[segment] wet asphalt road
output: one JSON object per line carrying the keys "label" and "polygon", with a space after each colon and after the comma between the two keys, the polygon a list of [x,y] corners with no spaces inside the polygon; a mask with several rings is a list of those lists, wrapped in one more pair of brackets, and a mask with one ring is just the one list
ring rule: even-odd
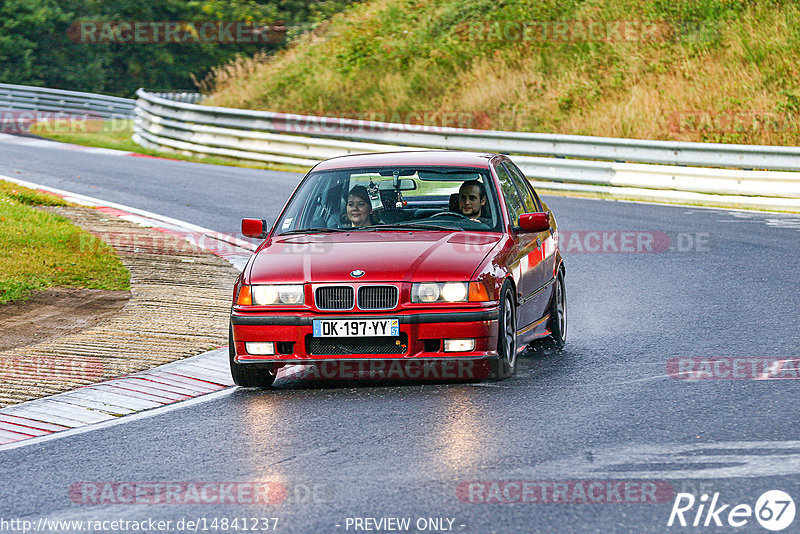
{"label": "wet asphalt road", "polygon": [[[797,420],[800,380],[776,380],[682,380],[670,377],[668,364],[672,358],[800,358],[800,319],[797,277],[800,254],[800,217],[568,198],[544,197],[558,217],[567,271],[569,330],[567,346],[560,354],[540,350],[524,353],[515,377],[498,383],[467,383],[284,379],[271,391],[233,389],[176,409],[0,453],[0,520],[160,520],[172,522],[205,519],[208,532],[222,531],[221,518],[278,518],[276,532],[363,532],[376,524],[355,519],[409,518],[411,531],[502,532],[665,532],[677,492],[719,494],[720,503],[753,505],[765,490],[781,489],[800,503],[800,430]],[[301,175],[7,145],[0,143],[0,173],[145,209],[226,232],[235,231],[242,216],[274,217]],[[181,504],[122,504],[114,494],[94,505],[90,494],[70,491],[80,481],[102,483],[217,483],[271,481],[276,503],[253,505],[243,495],[236,504],[197,504],[185,493]],[[652,232],[659,240],[667,236],[673,249],[654,253],[580,252],[596,243],[584,233],[625,231]],[[742,528],[731,527],[722,513],[723,527],[692,527],[699,503],[686,513],[688,527],[672,526],[676,532],[766,532],[752,516]],[[524,500],[544,497],[545,502],[519,502],[518,481],[536,481]],[[595,503],[580,503],[575,491],[603,487]],[[627,489],[629,503],[620,504],[615,492]],[[785,532],[800,531],[800,517]],[[660,489],[643,497],[641,487]]]}

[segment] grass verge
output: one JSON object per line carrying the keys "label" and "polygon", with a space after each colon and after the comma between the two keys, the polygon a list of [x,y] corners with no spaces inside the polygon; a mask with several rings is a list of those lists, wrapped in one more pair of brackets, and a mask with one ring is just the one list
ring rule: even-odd
{"label": "grass verge", "polygon": [[111,247],[91,234],[75,226],[65,218],[35,208],[35,206],[64,206],[68,204],[60,198],[0,180],[0,303],[23,300],[33,291],[55,286],[64,286],[95,289],[126,290],[130,288],[129,273]]}

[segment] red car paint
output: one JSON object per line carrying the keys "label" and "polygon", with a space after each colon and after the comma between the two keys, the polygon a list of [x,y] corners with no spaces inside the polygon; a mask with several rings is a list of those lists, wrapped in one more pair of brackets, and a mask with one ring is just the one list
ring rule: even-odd
{"label": "red car paint", "polygon": [[[407,360],[493,359],[498,357],[498,336],[499,296],[504,283],[511,283],[516,310],[518,346],[551,334],[550,305],[555,293],[556,278],[564,269],[558,246],[558,232],[554,215],[530,188],[529,193],[538,207],[535,215],[523,215],[522,227],[541,231],[526,231],[519,227],[520,221],[511,221],[501,183],[500,172],[508,178],[516,169],[510,159],[503,155],[437,151],[421,151],[347,156],[331,159],[317,165],[311,172],[366,167],[409,167],[422,166],[482,168],[489,171],[490,183],[500,206],[502,231],[418,230],[387,229],[376,231],[279,235],[275,224],[236,282],[231,316],[232,330],[232,365],[311,363],[335,360]],[[353,319],[399,317],[404,349],[397,353],[330,354],[308,353],[313,319],[336,318]],[[323,311],[315,306],[315,291],[321,285],[343,285],[358,288],[377,283],[392,284],[400,291],[397,305],[390,310],[362,311],[356,307],[347,311]],[[411,303],[411,283],[445,281],[482,282],[490,300],[483,302]],[[257,306],[236,304],[241,287],[261,284],[303,284],[305,304]],[[245,342],[270,342],[281,344],[281,353],[270,355],[249,355],[245,349]],[[467,352],[443,352],[442,339],[476,338],[474,350]],[[244,222],[250,233],[261,233],[252,219]],[[354,279],[351,271],[364,270],[364,275]]]}

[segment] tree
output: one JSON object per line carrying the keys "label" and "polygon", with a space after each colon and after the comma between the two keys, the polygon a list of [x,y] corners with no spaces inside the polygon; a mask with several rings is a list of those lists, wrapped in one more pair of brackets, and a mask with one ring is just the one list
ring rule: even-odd
{"label": "tree", "polygon": [[81,23],[96,23],[105,29],[120,23],[145,22],[247,22],[268,24],[281,21],[289,25],[306,25],[346,6],[352,0],[329,0],[319,1],[281,0],[277,3],[247,0],[118,0],[112,3],[101,0],[0,0],[0,82],[27,84],[129,96],[139,87],[162,90],[191,89],[193,85],[192,76],[202,80],[212,67],[225,63],[237,55],[253,55],[258,52],[273,51],[285,45],[282,41],[242,42],[155,42],[93,42],[78,30]]}

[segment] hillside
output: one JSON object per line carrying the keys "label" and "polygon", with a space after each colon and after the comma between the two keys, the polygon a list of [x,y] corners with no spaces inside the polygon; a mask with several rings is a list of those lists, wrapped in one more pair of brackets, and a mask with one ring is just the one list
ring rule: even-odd
{"label": "hillside", "polygon": [[462,125],[482,128],[640,138],[744,143],[800,145],[798,118],[800,111],[800,9],[796,2],[759,0],[485,0],[371,0],[333,17],[273,57],[260,56],[236,61],[215,69],[203,87],[213,93],[207,104],[274,111],[439,123],[443,112],[458,112]]}

